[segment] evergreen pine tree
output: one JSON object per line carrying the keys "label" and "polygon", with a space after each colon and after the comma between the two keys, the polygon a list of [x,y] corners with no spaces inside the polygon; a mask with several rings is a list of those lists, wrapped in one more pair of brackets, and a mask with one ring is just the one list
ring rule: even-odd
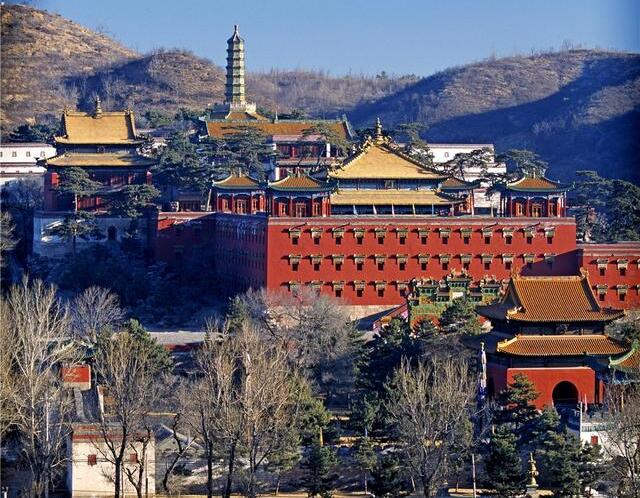
{"label": "evergreen pine tree", "polygon": [[517,445],[518,439],[514,433],[506,426],[499,426],[491,438],[488,454],[484,462],[487,478],[487,487],[495,490],[500,497],[516,497],[524,491],[526,480],[526,476],[522,468],[522,463],[518,451]]}
{"label": "evergreen pine tree", "polygon": [[331,448],[321,446],[316,443],[311,446],[309,453],[302,465],[305,471],[305,475],[303,479],[303,485],[310,497],[317,496],[324,498],[331,498],[332,494],[331,491],[333,488],[332,484],[335,480],[334,470],[338,462],[335,452]]}
{"label": "evergreen pine tree", "polygon": [[365,495],[368,495],[368,478],[369,474],[374,468],[377,462],[376,454],[370,439],[367,437],[363,437],[358,443],[355,448],[354,459],[363,473],[363,486]]}
{"label": "evergreen pine tree", "polygon": [[498,397],[498,403],[500,408],[497,412],[496,417],[496,422],[502,424],[508,424],[523,441],[528,440],[538,415],[533,402],[540,395],[535,390],[533,383],[523,374],[516,374],[513,380],[506,389],[501,392]]}
{"label": "evergreen pine tree", "polygon": [[555,496],[564,497],[573,497],[581,494],[580,467],[582,451],[579,441],[572,435],[557,432],[548,434],[541,449],[540,468],[541,473],[540,484],[553,490]]}
{"label": "evergreen pine tree", "polygon": [[465,298],[453,299],[451,304],[444,310],[440,318],[441,327],[444,332],[457,333],[464,335],[474,335],[480,333],[482,329],[477,315],[475,311],[475,306],[473,302]]}
{"label": "evergreen pine tree", "polygon": [[398,458],[393,452],[379,457],[377,462],[371,472],[372,479],[370,489],[375,497],[395,497],[400,496],[404,489],[401,469]]}

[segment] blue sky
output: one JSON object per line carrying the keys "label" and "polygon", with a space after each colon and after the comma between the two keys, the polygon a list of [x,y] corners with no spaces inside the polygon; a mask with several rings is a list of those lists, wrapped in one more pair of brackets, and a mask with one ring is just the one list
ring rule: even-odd
{"label": "blue sky", "polygon": [[483,59],[492,55],[501,56],[560,47],[565,40],[588,47],[640,52],[640,0],[386,0],[177,0],[41,0],[32,2],[34,6],[58,13],[93,29],[100,29],[132,48],[144,52],[159,48],[185,48],[222,66],[225,55],[225,42],[237,22],[246,41],[248,70],[289,69],[324,69],[335,75],[354,73],[375,74],[383,70],[393,74],[414,74],[425,76],[442,69]]}

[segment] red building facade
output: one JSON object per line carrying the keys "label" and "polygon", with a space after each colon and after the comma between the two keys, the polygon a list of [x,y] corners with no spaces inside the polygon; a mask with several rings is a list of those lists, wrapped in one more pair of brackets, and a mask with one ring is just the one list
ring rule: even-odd
{"label": "red building facade", "polygon": [[511,278],[505,295],[500,302],[476,308],[480,314],[491,321],[493,330],[482,338],[487,355],[487,390],[490,398],[508,386],[519,373],[526,376],[533,384],[539,394],[535,402],[536,407],[555,406],[559,408],[574,408],[580,402],[599,404],[603,402],[605,385],[599,364],[608,362],[612,358],[626,358],[632,350],[632,345],[615,340],[604,333],[605,326],[625,315],[622,310],[601,306],[591,290],[587,274],[578,276],[526,277],[515,276]]}

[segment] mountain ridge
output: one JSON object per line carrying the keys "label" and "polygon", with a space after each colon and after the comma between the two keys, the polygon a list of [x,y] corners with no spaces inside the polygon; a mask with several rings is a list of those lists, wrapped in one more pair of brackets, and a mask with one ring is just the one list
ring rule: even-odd
{"label": "mountain ridge", "polygon": [[[530,148],[550,162],[549,174],[563,180],[573,180],[578,169],[594,169],[606,176],[616,176],[639,183],[640,146],[635,138],[640,127],[640,54],[582,49],[532,55],[491,59],[448,69],[420,79],[413,75],[390,77],[385,75],[332,77],[321,71],[282,71],[247,74],[247,95],[266,112],[286,113],[297,109],[313,117],[335,117],[345,113],[357,127],[367,127],[379,116],[387,130],[407,121],[426,125],[425,139],[442,142],[495,142],[497,149]],[[147,112],[174,114],[182,107],[202,113],[207,106],[224,99],[224,69],[185,50],[162,50],[142,55],[103,35],[54,14],[23,5],[2,6],[2,124],[4,132],[26,121],[56,121],[64,105],[89,109],[94,95],[101,94],[104,109],[132,107],[142,122]]]}

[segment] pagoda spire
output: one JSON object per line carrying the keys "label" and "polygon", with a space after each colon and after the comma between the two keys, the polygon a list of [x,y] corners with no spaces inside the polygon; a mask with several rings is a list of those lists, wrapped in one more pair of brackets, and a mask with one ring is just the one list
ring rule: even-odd
{"label": "pagoda spire", "polygon": [[226,78],[225,95],[225,103],[231,105],[243,105],[246,103],[245,96],[245,69],[244,40],[240,37],[238,25],[234,25],[234,31],[231,37],[227,41],[227,53]]}

